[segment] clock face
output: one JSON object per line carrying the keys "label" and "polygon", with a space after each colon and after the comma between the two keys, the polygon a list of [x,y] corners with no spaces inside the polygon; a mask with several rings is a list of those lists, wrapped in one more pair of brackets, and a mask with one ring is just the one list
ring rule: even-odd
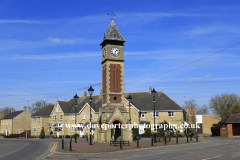
{"label": "clock face", "polygon": [[111,50],[111,54],[116,57],[120,54],[120,51],[117,47],[113,47]]}
{"label": "clock face", "polygon": [[103,54],[103,58],[105,58],[106,54],[106,49],[104,47]]}

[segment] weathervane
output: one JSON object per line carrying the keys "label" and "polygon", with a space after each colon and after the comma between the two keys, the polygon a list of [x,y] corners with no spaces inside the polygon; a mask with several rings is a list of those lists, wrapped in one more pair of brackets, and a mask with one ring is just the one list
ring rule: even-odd
{"label": "weathervane", "polygon": [[108,15],[110,15],[112,20],[113,20],[113,16],[116,16],[116,13],[115,15],[112,9],[112,13],[108,13]]}

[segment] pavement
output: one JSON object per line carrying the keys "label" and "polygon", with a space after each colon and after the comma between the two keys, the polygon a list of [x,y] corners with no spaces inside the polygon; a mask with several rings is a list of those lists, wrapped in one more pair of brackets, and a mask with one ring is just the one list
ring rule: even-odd
{"label": "pavement", "polygon": [[[120,149],[120,145],[114,146],[110,146],[110,143],[93,143],[91,146],[86,140],[82,141],[84,140],[79,141],[79,139],[77,143],[74,142],[74,139],[72,143],[71,142],[72,147],[72,151],[69,151],[70,145],[70,139],[65,140],[64,145],[64,149],[62,149],[62,143],[59,143],[58,147],[56,149],[57,152],[70,153],[93,153],[112,152],[119,151]],[[122,146],[123,150],[132,150],[142,148],[156,147],[163,146],[176,145],[176,138],[174,137],[173,139],[172,137],[169,143],[169,138],[167,138],[167,143],[165,144],[162,138],[160,143],[153,143],[154,146],[151,146],[151,139],[149,138],[144,138],[140,140],[139,141],[139,146],[141,147],[137,147],[137,141],[129,143],[129,146],[127,145]],[[178,144],[183,144],[196,143],[196,139],[192,139],[192,141],[191,142],[189,137],[189,142],[187,142],[186,138],[178,138]]]}

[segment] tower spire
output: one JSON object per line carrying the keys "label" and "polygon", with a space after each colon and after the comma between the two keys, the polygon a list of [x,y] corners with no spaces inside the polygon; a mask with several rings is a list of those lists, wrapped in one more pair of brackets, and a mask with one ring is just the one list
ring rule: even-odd
{"label": "tower spire", "polygon": [[111,20],[113,20],[113,16],[116,16],[116,13],[115,15],[112,9],[112,13],[109,13],[107,14],[111,16]]}

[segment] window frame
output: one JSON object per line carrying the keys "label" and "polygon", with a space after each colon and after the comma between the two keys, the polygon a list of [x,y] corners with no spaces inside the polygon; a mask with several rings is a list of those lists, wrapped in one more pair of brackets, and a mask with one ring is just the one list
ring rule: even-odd
{"label": "window frame", "polygon": [[82,119],[85,119],[85,114],[83,114],[82,117]]}
{"label": "window frame", "polygon": [[59,120],[62,120],[62,115],[60,115]]}
{"label": "window frame", "polygon": [[222,129],[224,129],[225,131],[226,125],[227,124],[222,124]]}
{"label": "window frame", "polygon": [[57,120],[56,119],[56,115],[53,115],[53,121]]}
{"label": "window frame", "polygon": [[[159,111],[155,111],[155,115],[153,111],[152,113],[152,117],[160,117],[159,116]],[[156,114],[157,112],[158,114]],[[157,115],[158,116],[156,116],[156,115]]]}
{"label": "window frame", "polygon": [[20,134],[20,129],[17,129],[17,134]]}
{"label": "window frame", "polygon": [[40,122],[40,117],[38,117],[38,122]]}
{"label": "window frame", "polygon": [[145,112],[141,112],[141,118],[145,118]]}
{"label": "window frame", "polygon": [[3,126],[4,124],[4,119],[3,121]]}
{"label": "window frame", "polygon": [[6,120],[6,125],[8,125],[8,120]]}
{"label": "window frame", "polygon": [[72,120],[75,120],[76,119],[75,115],[76,114],[72,115]]}
{"label": "window frame", "polygon": [[35,123],[36,119],[36,118],[34,118],[33,120]]}
{"label": "window frame", "polygon": [[175,117],[175,115],[174,111],[168,111],[168,117]]}
{"label": "window frame", "polygon": [[35,134],[36,130],[36,127],[33,127],[33,131]]}
{"label": "window frame", "polygon": [[39,126],[38,129],[37,133],[40,133],[40,129],[41,130]]}

